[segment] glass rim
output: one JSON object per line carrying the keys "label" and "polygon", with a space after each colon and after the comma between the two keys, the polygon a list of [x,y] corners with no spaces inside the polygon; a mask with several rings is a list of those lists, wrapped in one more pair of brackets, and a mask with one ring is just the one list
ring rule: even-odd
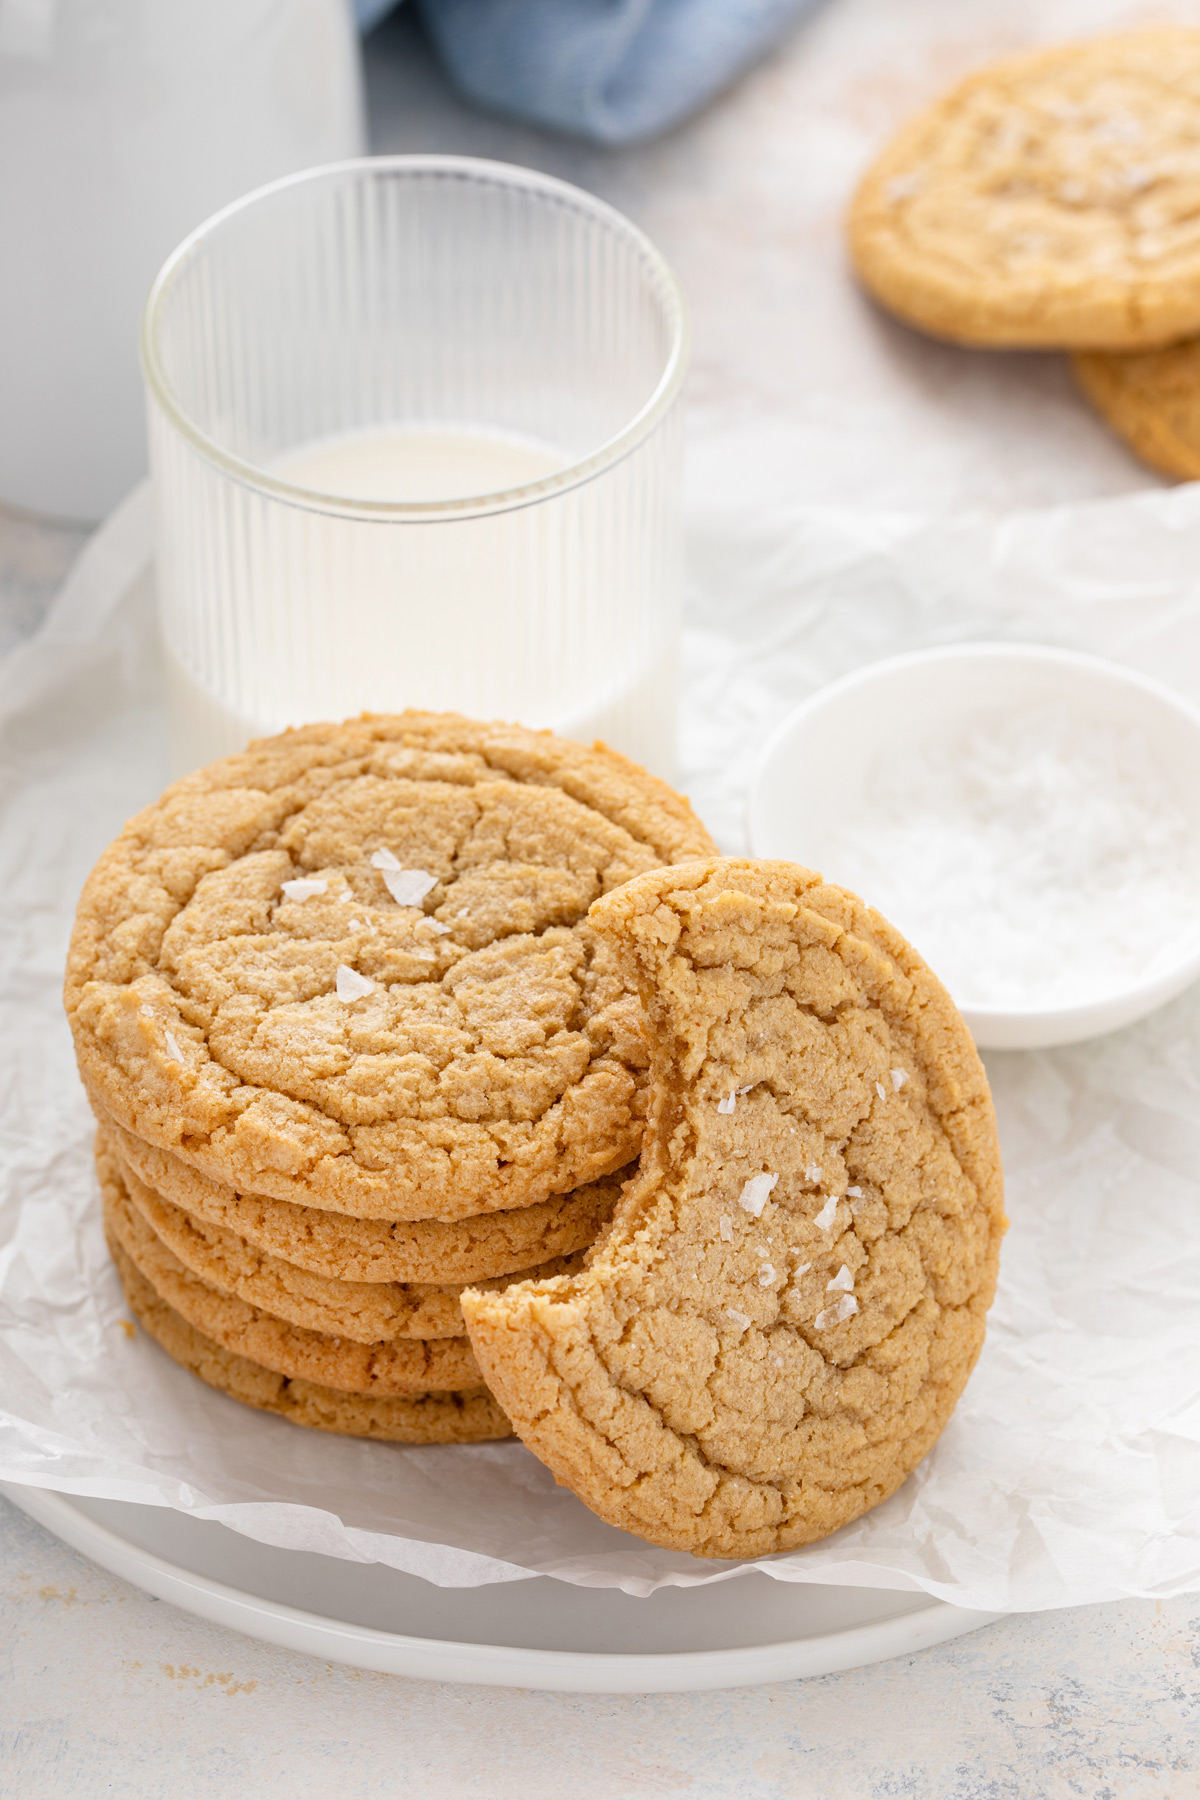
{"label": "glass rim", "polygon": [[[457,155],[423,154],[352,158],[304,170],[256,188],[209,216],[176,246],[155,276],[143,312],[140,336],[141,363],[148,393],[168,421],[193,450],[238,483],[305,510],[375,522],[431,522],[475,517],[515,510],[559,495],[587,482],[624,459],[650,436],[678,399],[687,371],[691,334],[684,295],[670,265],[647,236],[617,208],[569,182],[520,165]],[[670,339],[663,371],[647,399],[619,431],[588,454],[535,481],[489,493],[432,501],[373,501],[326,493],[287,481],[226,449],[198,425],[174,393],[159,351],[158,326],[177,281],[195,248],[240,214],[289,189],[351,175],[370,177],[379,173],[457,175],[553,197],[598,220],[633,246],[657,280]]]}

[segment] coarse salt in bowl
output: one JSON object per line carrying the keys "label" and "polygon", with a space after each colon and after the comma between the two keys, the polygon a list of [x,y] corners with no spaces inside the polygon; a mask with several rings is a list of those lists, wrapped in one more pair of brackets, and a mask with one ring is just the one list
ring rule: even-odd
{"label": "coarse salt in bowl", "polygon": [[945,983],[981,1048],[1031,1048],[1080,1041],[1128,1024],[1174,997],[1200,975],[1200,711],[1160,683],[1095,657],[1033,645],[987,642],[919,652],[878,662],[820,690],[784,720],[761,754],[751,788],[748,823],[752,854],[800,861],[861,896],[900,928]]}

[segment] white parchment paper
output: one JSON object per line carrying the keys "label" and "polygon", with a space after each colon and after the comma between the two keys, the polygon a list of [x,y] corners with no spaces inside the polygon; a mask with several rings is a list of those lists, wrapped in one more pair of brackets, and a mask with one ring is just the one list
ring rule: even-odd
{"label": "white parchment paper", "polygon": [[[1142,1024],[1088,1046],[989,1057],[1006,1159],[1011,1226],[984,1356],[951,1423],[927,1462],[890,1501],[818,1546],[753,1565],[707,1563],[647,1546],[600,1523],[519,1445],[411,1449],[329,1438],[244,1409],[173,1366],[141,1332],[127,1336],[120,1290],[104,1251],[90,1161],[90,1125],[58,1000],[63,956],[78,889],[93,859],[130,813],[164,783],[145,493],[137,493],[90,544],[40,634],[0,665],[0,1479],[177,1507],[275,1544],[390,1565],[451,1586],[543,1575],[634,1592],[727,1578],[752,1565],[779,1579],[918,1588],[970,1608],[1034,1609],[1136,1594],[1163,1596],[1200,1587],[1200,988]],[[706,503],[692,533],[684,740],[685,786],[726,848],[740,849],[745,786],[758,748],[785,710],[823,681],[897,650],[967,638],[1005,636],[1087,647],[1153,673],[1200,700],[1200,486],[974,523],[808,509],[757,517]]]}

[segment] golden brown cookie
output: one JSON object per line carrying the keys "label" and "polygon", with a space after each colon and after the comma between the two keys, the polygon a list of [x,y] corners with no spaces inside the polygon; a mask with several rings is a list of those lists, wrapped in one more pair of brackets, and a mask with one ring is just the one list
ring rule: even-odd
{"label": "golden brown cookie", "polygon": [[104,1225],[110,1245],[117,1243],[162,1299],[205,1337],[240,1356],[285,1376],[308,1380],[341,1392],[386,1396],[409,1396],[430,1392],[472,1388],[482,1381],[466,1337],[386,1340],[369,1345],[297,1327],[200,1280],[158,1237],[115,1182],[103,1194]]}
{"label": "golden brown cookie", "polygon": [[1083,351],[1072,358],[1072,367],[1082,389],[1108,423],[1150,467],[1170,476],[1188,480],[1200,478],[1200,338],[1193,338],[1163,349],[1123,354]]}
{"label": "golden brown cookie", "polygon": [[864,177],[849,212],[849,239],[854,263],[863,282],[885,306],[922,330],[963,343],[1000,347],[1144,349],[1200,332],[1200,165],[1196,153],[1200,98],[1200,29],[1166,26],[1031,52],[975,73],[900,131]]}
{"label": "golden brown cookie", "polygon": [[87,880],[72,937],[65,997],[83,1080],[94,1103],[128,1129],[230,1186],[364,1218],[456,1219],[540,1202],[616,1171],[638,1153],[643,1122],[645,1053],[636,1003],[585,921],[591,900],[639,871],[712,848],[685,800],[615,753],[508,726],[476,724],[452,715],[409,713],[289,731],[182,780],[128,824]]}
{"label": "golden brown cookie", "polygon": [[[101,1132],[97,1137],[96,1161],[102,1192],[124,1192],[155,1235],[184,1266],[208,1285],[289,1323],[313,1331],[371,1346],[396,1337],[463,1338],[465,1329],[458,1297],[463,1284],[446,1285],[347,1282],[320,1276],[263,1253],[224,1228],[205,1224],[158,1194],[130,1169]],[[544,1279],[556,1274],[574,1272],[582,1257],[580,1253],[498,1280],[501,1286],[513,1279]]]}
{"label": "golden brown cookie", "polygon": [[506,1275],[573,1253],[592,1243],[611,1215],[622,1185],[636,1164],[569,1194],[525,1208],[448,1222],[362,1220],[238,1191],[216,1182],[165,1150],[149,1145],[102,1114],[101,1127],[122,1162],[152,1189],[203,1223],[231,1232],[265,1253],[329,1279],[357,1282],[398,1282],[456,1286]]}
{"label": "golden brown cookie", "polygon": [[482,1387],[460,1392],[433,1393],[406,1398],[346,1394],[303,1379],[288,1379],[210,1341],[167,1305],[116,1242],[111,1247],[129,1308],[156,1342],[174,1360],[213,1388],[247,1405],[276,1414],[296,1424],[337,1434],[408,1444],[461,1443],[498,1440],[511,1435],[511,1427],[491,1395]]}
{"label": "golden brown cookie", "polygon": [[945,991],[900,934],[860,901],[791,863],[718,861],[649,873],[596,903],[591,918],[636,976],[650,1023],[654,1101],[639,1173],[582,1275],[463,1295],[463,1310],[483,1375],[526,1444],[601,1518],[659,1544],[713,1557],[755,1556],[814,1541],[853,1519],[894,1491],[936,1441],[978,1356],[997,1271],[1003,1192],[995,1121],[984,1071],[967,1030]]}

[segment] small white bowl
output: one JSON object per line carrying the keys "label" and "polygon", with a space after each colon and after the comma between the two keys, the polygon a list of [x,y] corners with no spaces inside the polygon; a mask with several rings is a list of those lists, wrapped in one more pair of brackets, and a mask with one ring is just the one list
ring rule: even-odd
{"label": "small white bowl", "polygon": [[[1066,710],[1073,721],[1137,730],[1186,824],[1189,840],[1200,848],[1200,711],[1159,683],[1097,658],[1033,645],[986,642],[902,655],[867,667],[818,691],[783,722],[761,752],[751,785],[747,820],[752,855],[802,862],[838,882],[836,856],[829,855],[841,828],[866,817],[865,788],[888,749],[942,747],[950,754],[983,715],[1018,714],[1045,704]],[[1127,1025],[1178,995],[1200,975],[1200,898],[1197,894],[1197,930],[1145,977],[1070,1005],[1005,1007],[972,1004],[968,995],[954,995],[978,1044],[987,1048],[1034,1048],[1080,1041]],[[919,949],[921,935],[908,923]]]}

